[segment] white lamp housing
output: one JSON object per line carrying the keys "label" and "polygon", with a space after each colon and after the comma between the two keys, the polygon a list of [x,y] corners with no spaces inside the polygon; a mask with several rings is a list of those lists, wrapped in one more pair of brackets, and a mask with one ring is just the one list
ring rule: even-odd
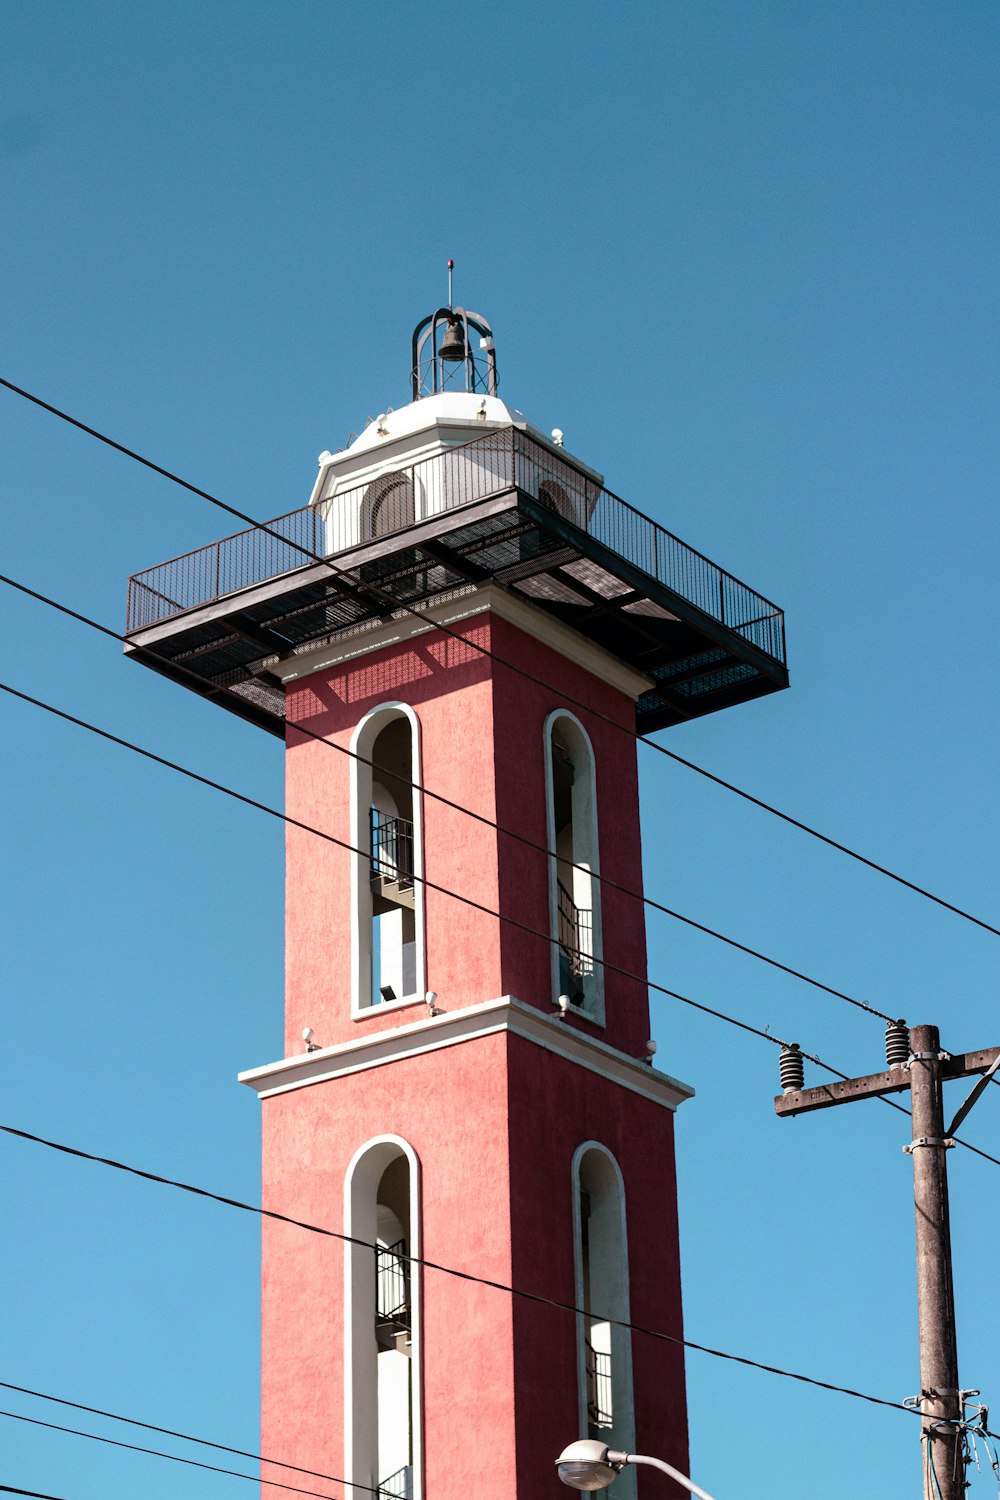
{"label": "white lamp housing", "polygon": [[607,1445],[593,1439],[581,1439],[567,1446],[557,1460],[557,1472],[561,1481],[571,1487],[583,1491],[594,1491],[606,1488],[620,1472],[622,1464],[614,1465],[609,1461],[609,1450]]}
{"label": "white lamp housing", "polygon": [[561,1481],[571,1487],[583,1491],[593,1491],[606,1488],[626,1465],[642,1465],[655,1468],[677,1482],[700,1500],[712,1500],[711,1496],[673,1466],[658,1458],[612,1450],[597,1440],[582,1439],[568,1445],[557,1461],[557,1472]]}

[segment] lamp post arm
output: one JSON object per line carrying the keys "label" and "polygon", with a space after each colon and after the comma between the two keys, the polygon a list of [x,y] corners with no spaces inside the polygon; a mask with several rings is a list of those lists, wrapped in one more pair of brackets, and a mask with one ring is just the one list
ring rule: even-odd
{"label": "lamp post arm", "polygon": [[644,1465],[654,1467],[673,1479],[700,1500],[713,1500],[708,1493],[696,1485],[685,1475],[664,1461],[653,1457],[608,1450],[607,1462],[614,1465],[624,1464],[635,1465]]}

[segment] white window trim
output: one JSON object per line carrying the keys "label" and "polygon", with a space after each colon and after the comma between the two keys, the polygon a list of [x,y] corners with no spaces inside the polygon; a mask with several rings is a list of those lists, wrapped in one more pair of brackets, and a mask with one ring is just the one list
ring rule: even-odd
{"label": "white window trim", "polygon": [[[374,1319],[374,1306],[355,1308],[352,1269],[355,1254],[374,1255],[372,1251],[346,1243],[344,1258],[344,1451],[347,1478],[352,1484],[377,1487],[380,1476],[355,1471],[359,1463],[356,1439],[357,1426],[372,1417],[371,1402],[356,1400],[354,1387],[357,1362],[370,1355],[371,1338],[365,1336],[364,1319]],[[357,1233],[356,1177],[359,1166],[374,1151],[384,1161],[375,1180],[375,1189],[382,1171],[396,1155],[403,1154],[409,1165],[409,1255],[421,1257],[421,1184],[420,1161],[413,1147],[402,1137],[386,1134],[371,1138],[357,1149],[350,1161],[344,1181],[344,1229],[348,1238]],[[422,1278],[420,1264],[412,1263],[410,1270],[411,1323],[411,1423],[413,1500],[423,1500]],[[355,1325],[360,1319],[362,1324],[355,1340]],[[378,1442],[369,1434],[368,1446]]]}
{"label": "white window trim", "polygon": [[[622,1254],[621,1277],[618,1292],[620,1300],[618,1308],[605,1309],[609,1314],[626,1322],[630,1320],[629,1247],[624,1182],[620,1167],[613,1153],[602,1143],[592,1139],[579,1144],[572,1158],[571,1179],[576,1306],[582,1309],[585,1304],[582,1221],[580,1207],[581,1185],[581,1164],[584,1156],[593,1151],[600,1153],[610,1165],[617,1183]],[[626,1398],[624,1419],[614,1425],[614,1446],[630,1452],[635,1450],[635,1405],[630,1330],[622,1329],[615,1354],[615,1363],[620,1367],[614,1388]],[[586,1319],[581,1311],[577,1316],[577,1374],[579,1435],[583,1438],[589,1437],[586,1367]],[[635,1497],[635,1474],[626,1467],[617,1481],[623,1496]]]}
{"label": "white window trim", "polygon": [[[424,870],[423,797],[416,787],[422,783],[421,767],[422,761],[420,721],[414,709],[404,701],[392,700],[381,704],[368,711],[355,727],[350,744],[353,757],[362,756],[371,761],[374,744],[382,725],[373,722],[382,718],[386,722],[401,715],[409,721],[411,733],[411,769],[415,866],[414,903],[416,952],[415,957],[416,985],[412,994],[377,1004],[363,1002],[371,960],[371,916],[361,898],[370,888],[368,884],[369,859],[360,853],[351,855],[351,1019],[358,1021],[424,1001],[427,992],[424,889],[422,878]],[[370,801],[372,770],[364,761],[352,757],[350,779],[350,843],[355,849],[364,850],[368,843],[368,805]],[[361,806],[363,792],[366,807]]]}
{"label": "white window trim", "polygon": [[[596,778],[596,761],[591,739],[580,720],[566,708],[559,708],[546,715],[543,731],[543,748],[545,781],[547,848],[554,851],[557,844],[554,820],[554,783],[552,761],[552,730],[561,719],[572,723],[583,739],[587,748],[591,806],[593,810],[594,857],[590,871],[593,893],[593,945],[594,969],[593,1002],[589,1005],[570,1004],[572,1012],[603,1028],[606,1020],[603,954],[603,926],[600,875],[600,821],[598,817]],[[557,888],[558,862],[553,852],[549,856],[549,932],[554,939],[559,933]],[[556,941],[550,944],[550,966],[553,1003],[559,993],[559,949]]]}

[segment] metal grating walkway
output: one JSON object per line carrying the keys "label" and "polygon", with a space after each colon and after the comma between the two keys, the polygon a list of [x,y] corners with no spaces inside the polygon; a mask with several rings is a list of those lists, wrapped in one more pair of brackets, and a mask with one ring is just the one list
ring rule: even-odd
{"label": "metal grating walkway", "polygon": [[[516,428],[503,429],[423,463],[437,466],[433,479],[446,500],[400,531],[367,539],[357,536],[358,491],[336,496],[337,514],[306,508],[135,576],[129,588],[128,654],[163,672],[198,690],[272,733],[284,733],[284,689],[271,669],[306,647],[383,623],[404,605],[417,608],[491,582],[554,617],[654,681],[637,703],[637,729],[647,732],[787,687],[782,611]],[[323,558],[331,532],[346,544]]]}

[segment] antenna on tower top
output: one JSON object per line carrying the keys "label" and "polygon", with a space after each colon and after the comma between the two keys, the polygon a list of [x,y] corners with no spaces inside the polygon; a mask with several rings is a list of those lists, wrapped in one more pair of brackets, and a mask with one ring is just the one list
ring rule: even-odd
{"label": "antenna on tower top", "polygon": [[454,260],[449,258],[447,263],[448,273],[448,302],[449,310],[453,310],[453,292],[452,285],[454,265]]}

